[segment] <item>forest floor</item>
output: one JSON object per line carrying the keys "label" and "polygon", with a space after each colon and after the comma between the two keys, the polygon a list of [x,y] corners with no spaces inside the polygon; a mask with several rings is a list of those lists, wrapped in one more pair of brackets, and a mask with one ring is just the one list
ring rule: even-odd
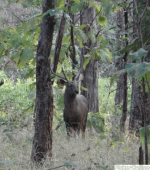
{"label": "forest floor", "polygon": [[[120,118],[116,117],[111,119],[111,124],[114,125],[111,131],[100,134],[92,130],[92,134],[88,128],[86,131],[86,137],[84,140],[79,137],[72,137],[69,141],[67,138],[66,131],[56,130],[53,131],[53,146],[52,153],[53,155],[51,161],[47,160],[44,165],[41,169],[44,170],[49,170],[55,168],[61,170],[73,169],[84,170],[102,170],[106,169],[109,170],[113,170],[115,165],[121,164],[124,165],[133,165],[138,164],[138,156],[139,140],[134,136],[129,135],[128,130],[124,136],[118,136],[119,128],[118,130],[119,124],[118,123]],[[0,128],[0,170],[26,170],[35,169],[31,164],[30,158],[32,146],[32,142],[34,131],[33,125],[28,126],[30,127],[25,127],[21,130],[17,129],[12,131],[7,131],[4,126]],[[66,167],[68,164],[68,168]]]}

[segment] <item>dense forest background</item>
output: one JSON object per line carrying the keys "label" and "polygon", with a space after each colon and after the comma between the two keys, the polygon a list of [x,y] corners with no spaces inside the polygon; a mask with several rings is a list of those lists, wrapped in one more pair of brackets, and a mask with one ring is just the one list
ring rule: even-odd
{"label": "dense forest background", "polygon": [[[2,0],[0,7],[0,92],[1,96],[0,103],[0,170],[11,169],[34,169],[35,163],[42,166],[41,168],[46,170],[55,168],[58,169],[104,169],[111,170],[117,164],[148,164],[149,160],[149,148],[148,150],[150,129],[149,130],[150,118],[149,114],[150,106],[149,104],[150,98],[149,92],[150,88],[150,55],[150,0],[118,0],[111,1],[99,0],[101,1],[87,0],[54,0]],[[68,140],[63,119],[64,99],[63,100],[65,87],[61,86],[59,78],[54,75],[65,76],[71,81],[80,72],[79,90],[88,100],[89,110],[87,122],[86,136],[84,140],[77,136],[72,137]]]}

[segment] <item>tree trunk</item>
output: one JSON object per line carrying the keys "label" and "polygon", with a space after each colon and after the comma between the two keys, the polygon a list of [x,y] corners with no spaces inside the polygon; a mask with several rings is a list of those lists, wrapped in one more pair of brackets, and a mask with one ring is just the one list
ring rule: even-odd
{"label": "tree trunk", "polygon": [[[124,25],[123,10],[122,10],[118,12],[117,15],[117,23],[118,29],[116,33],[117,45],[118,43],[117,48],[117,50],[120,51],[123,44],[122,44],[120,40],[121,36],[121,33],[124,29]],[[123,101],[123,94],[124,84],[123,79],[123,75],[122,73],[116,81],[117,85],[117,88],[115,98],[115,105],[118,105],[122,103]],[[121,58],[117,59],[116,64],[118,65],[117,70],[120,70],[124,68],[124,65],[123,60],[124,59]]]}
{"label": "tree trunk", "polygon": [[[138,132],[140,127],[144,127],[144,122],[141,120],[145,120],[143,118],[144,115],[142,113],[143,107],[142,109],[143,105],[144,104],[145,108],[144,108],[146,116],[146,124],[149,125],[150,123],[150,116],[149,112],[150,108],[150,92],[149,92],[145,94],[146,96],[146,103],[144,103],[143,99],[143,93],[141,89],[141,87],[137,81],[138,80],[132,79],[132,89],[131,102],[130,117],[129,124],[129,128],[130,132],[134,131]],[[146,80],[145,81],[146,83]]]}
{"label": "tree trunk", "polygon": [[[127,73],[124,73],[123,78],[124,87],[123,90],[123,104],[122,115],[120,121],[120,130],[121,132],[125,132],[125,123],[127,115],[127,103],[128,99],[127,95],[128,91],[127,79],[128,77]],[[128,32],[128,11],[125,10],[124,12],[125,24],[125,31]],[[125,64],[127,63],[127,60],[128,52],[125,52],[123,59]],[[125,44],[127,47],[128,43],[128,35],[126,32],[125,36],[126,38],[125,42],[126,40]]]}
{"label": "tree trunk", "polygon": [[[88,100],[89,112],[93,112],[94,113],[99,112],[99,104],[98,87],[98,61],[94,60],[95,59],[91,59],[86,67],[86,68],[83,72],[84,79],[82,80],[81,85],[89,90],[87,91],[82,90],[81,92],[87,99]],[[80,17],[81,26],[83,24],[88,24],[93,27],[95,28],[95,33],[96,31],[96,24],[95,20],[96,16],[95,8],[94,7],[90,7],[90,8],[82,10]],[[84,43],[84,47],[82,50],[82,58],[84,61],[84,55],[86,55],[89,51],[86,47],[90,48],[90,49],[97,45],[95,44],[97,43],[93,44],[89,38],[88,39],[86,43]],[[85,29],[85,33],[88,34],[89,28],[89,26],[88,25]]]}
{"label": "tree trunk", "polygon": [[130,115],[129,128],[130,130],[134,130],[138,131],[139,129],[142,125],[142,110],[141,106],[142,102],[142,96],[141,89],[138,83],[135,79],[132,79],[132,88],[131,103]]}
{"label": "tree trunk", "polygon": [[[138,80],[132,79],[132,87],[131,104],[130,113],[129,128],[130,132],[136,131],[135,132],[139,133],[139,129],[140,127],[144,127],[144,119],[146,116],[146,125],[149,125],[150,123],[150,116],[149,112],[150,108],[150,91],[147,93],[143,93],[145,87],[147,86],[149,87],[149,86],[146,79],[144,77],[144,85],[142,82],[142,86],[144,87],[141,87],[137,81]],[[144,29],[145,30],[141,30],[141,21],[139,22],[142,18],[140,18],[138,12],[136,11],[137,5],[142,9],[144,10],[146,5],[146,2],[140,1],[134,1],[133,6],[133,31],[135,35],[138,35],[139,39],[139,48],[143,47],[143,44],[144,36],[147,36],[148,32]],[[150,51],[146,57],[142,59],[142,62],[147,61],[145,62],[150,62]],[[145,27],[146,25],[148,23],[145,23]],[[150,90],[149,88],[147,89]]]}
{"label": "tree trunk", "polygon": [[[55,23],[55,17],[48,14],[43,17],[41,24],[41,30],[38,43],[37,50],[36,71],[36,107],[35,128],[35,132],[34,136],[33,143],[31,158],[32,162],[36,163],[38,165],[42,165],[45,160],[47,155],[51,157],[52,143],[52,131],[53,109],[53,97],[51,81],[50,68],[50,61],[49,57],[52,44],[54,27]],[[44,14],[47,10],[55,8],[54,7],[54,1],[52,0],[44,0],[43,3],[43,12]]]}
{"label": "tree trunk", "polygon": [[[57,66],[59,61],[59,57],[62,43],[63,35],[64,37],[64,32],[66,21],[65,12],[63,12],[63,15],[62,15],[59,27],[56,41],[55,46],[54,58],[53,63],[53,72],[56,72],[57,70]],[[69,5],[67,4],[65,4],[65,7]]]}

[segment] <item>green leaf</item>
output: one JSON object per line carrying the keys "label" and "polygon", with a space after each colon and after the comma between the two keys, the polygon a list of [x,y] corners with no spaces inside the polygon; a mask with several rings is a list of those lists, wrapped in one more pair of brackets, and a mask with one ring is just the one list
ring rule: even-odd
{"label": "green leaf", "polygon": [[116,142],[114,141],[109,141],[108,143],[108,147],[109,146],[115,147],[116,146]]}
{"label": "green leaf", "polygon": [[139,46],[139,42],[137,37],[130,45],[125,46],[125,48],[124,48],[119,52],[122,54],[124,54],[125,52],[129,53],[132,49],[132,52],[134,50],[135,51]]}
{"label": "green leaf", "polygon": [[46,12],[42,14],[42,17],[47,16],[45,15],[49,14],[50,10],[47,10]]}
{"label": "green leaf", "polygon": [[98,142],[97,141],[96,146],[100,146],[101,144],[102,143]]}
{"label": "green leaf", "polygon": [[83,46],[82,39],[81,38],[77,38],[77,40],[79,44],[80,48],[84,47]]}
{"label": "green leaf", "polygon": [[26,74],[24,78],[26,79],[30,77],[33,77],[34,75],[34,73],[32,69],[31,71]]}
{"label": "green leaf", "polygon": [[74,2],[79,4],[80,2],[80,0],[73,0]]}
{"label": "green leaf", "polygon": [[113,7],[112,2],[112,1],[101,0],[101,5],[103,8],[103,10],[107,16],[108,15],[111,13],[112,9],[112,5]]}
{"label": "green leaf", "polygon": [[137,62],[141,62],[142,57],[145,57],[148,53],[148,51],[147,51],[142,48],[139,49],[139,50],[135,52],[130,54],[129,57],[130,58],[137,61]]}
{"label": "green leaf", "polygon": [[61,48],[60,53],[60,58],[58,59],[63,60],[64,60],[66,54],[66,50],[63,48]]}
{"label": "green leaf", "polygon": [[49,10],[50,17],[51,16],[52,16],[58,13],[59,11],[58,7],[57,9],[53,9]]}
{"label": "green leaf", "polygon": [[81,89],[85,91],[88,91],[88,89],[82,86],[81,85]]}
{"label": "green leaf", "polygon": [[120,140],[121,143],[124,143],[125,141],[124,137],[123,139],[122,137]]}
{"label": "green leaf", "polygon": [[77,165],[74,163],[72,163],[72,169],[76,169]]}
{"label": "green leaf", "polygon": [[13,52],[12,55],[11,59],[17,63],[18,63],[19,59],[19,55],[18,52]]}
{"label": "green leaf", "polygon": [[31,46],[30,42],[31,44],[30,40],[27,40],[27,36],[26,34],[23,38],[22,36],[22,42],[24,46],[29,47]]}
{"label": "green leaf", "polygon": [[142,62],[144,63],[128,63],[125,65],[125,69],[129,76],[133,78],[139,78],[143,76],[143,75],[149,71],[150,71],[150,63]]}
{"label": "green leaf", "polygon": [[0,60],[0,68],[2,64],[2,60]]}
{"label": "green leaf", "polygon": [[1,111],[1,114],[4,119],[6,117],[6,113],[3,111]]}
{"label": "green leaf", "polygon": [[0,44],[0,59],[3,55],[4,49],[4,44]]}
{"label": "green leaf", "polygon": [[78,39],[80,39],[84,42],[88,41],[87,40],[87,36],[82,29],[78,28],[74,30],[76,31],[74,33],[78,41]]}
{"label": "green leaf", "polygon": [[[145,128],[143,127],[139,129],[140,133],[140,140],[143,150],[145,147]],[[147,141],[149,145],[150,143],[150,137],[149,139],[150,133],[150,125],[148,125],[147,128],[147,137],[148,135]]]}
{"label": "green leaf", "polygon": [[84,25],[80,25],[79,29],[83,30],[87,25],[83,24]]}
{"label": "green leaf", "polygon": [[62,68],[60,63],[58,63],[57,69],[57,73],[61,73],[62,72]]}
{"label": "green leaf", "polygon": [[84,64],[83,65],[84,70],[85,69],[90,60],[90,55],[85,55],[84,58],[85,56]]}
{"label": "green leaf", "polygon": [[100,43],[101,42],[103,38],[102,39],[102,35],[98,35],[98,39]]}
{"label": "green leaf", "polygon": [[67,159],[64,163],[65,166],[68,167],[70,166],[70,161],[68,160]]}
{"label": "green leaf", "polygon": [[102,45],[101,43],[102,47],[104,47],[110,42],[107,40],[103,40]]}
{"label": "green leaf", "polygon": [[90,27],[90,31],[88,33],[90,40],[91,38],[92,43],[95,43],[96,39],[95,41],[95,29],[92,27]]}
{"label": "green leaf", "polygon": [[64,7],[64,0],[56,0],[56,3],[58,7]]}
{"label": "green leaf", "polygon": [[13,39],[11,43],[12,44],[12,48],[17,49],[22,45],[22,43],[19,39],[15,38],[17,39]]}
{"label": "green leaf", "polygon": [[105,27],[107,23],[107,21],[105,17],[103,16],[99,16],[98,19],[98,24],[103,27]]}
{"label": "green leaf", "polygon": [[69,43],[70,41],[70,36],[64,36],[62,42],[65,43]]}
{"label": "green leaf", "polygon": [[[149,90],[150,84],[150,72],[147,72],[144,76],[145,81],[146,83],[145,84],[146,92],[149,92],[150,88]],[[141,78],[137,79],[140,81],[141,81]]]}
{"label": "green leaf", "polygon": [[108,57],[107,61],[110,62],[112,61],[112,54],[107,47],[106,49],[105,47],[106,52],[107,50]]}
{"label": "green leaf", "polygon": [[114,75],[110,77],[110,89],[114,83],[115,83],[117,78],[118,78],[118,74],[114,74]]}
{"label": "green leaf", "polygon": [[112,59],[112,55],[108,48],[102,48],[104,49],[100,49],[99,54],[102,61],[105,61],[110,62]]}
{"label": "green leaf", "polygon": [[97,13],[100,12],[100,8],[96,2],[92,2],[92,4],[95,8]]}
{"label": "green leaf", "polygon": [[24,48],[26,49],[23,49],[20,55],[20,59],[23,61],[25,61],[25,62],[33,58],[34,56],[33,50],[29,48]]}
{"label": "green leaf", "polygon": [[62,93],[62,96],[61,94],[57,100],[57,106],[60,106],[58,107],[63,109],[64,107],[64,95]]}
{"label": "green leaf", "polygon": [[100,139],[106,139],[106,135],[102,134],[98,137],[100,137]]}
{"label": "green leaf", "polygon": [[80,56],[81,52],[79,46],[75,45],[76,54],[79,54]]}
{"label": "green leaf", "polygon": [[146,57],[146,56],[148,53],[148,51],[147,51],[142,48],[141,47],[138,51],[138,56],[142,58],[142,57]]}
{"label": "green leaf", "polygon": [[35,89],[36,85],[36,82],[35,82],[31,84],[30,85],[29,87],[30,89],[31,90]]}
{"label": "green leaf", "polygon": [[75,3],[75,4],[71,6],[71,13],[74,14],[78,12],[82,9],[84,5],[84,1],[79,2],[81,3]]}

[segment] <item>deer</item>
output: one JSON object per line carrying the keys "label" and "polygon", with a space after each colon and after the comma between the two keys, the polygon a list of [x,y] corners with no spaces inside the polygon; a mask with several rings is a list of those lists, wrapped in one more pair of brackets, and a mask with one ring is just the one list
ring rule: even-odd
{"label": "deer", "polygon": [[77,77],[76,75],[73,81],[69,81],[65,75],[64,71],[62,69],[64,76],[65,77],[62,77],[58,75],[51,70],[53,74],[60,78],[59,80],[60,84],[64,85],[66,86],[64,96],[64,108],[63,115],[64,121],[66,125],[67,136],[69,137],[73,130],[74,131],[79,135],[81,130],[82,136],[84,139],[85,137],[86,124],[88,112],[88,102],[86,98],[83,95],[79,94],[78,86],[78,82],[80,73],[78,73]]}

